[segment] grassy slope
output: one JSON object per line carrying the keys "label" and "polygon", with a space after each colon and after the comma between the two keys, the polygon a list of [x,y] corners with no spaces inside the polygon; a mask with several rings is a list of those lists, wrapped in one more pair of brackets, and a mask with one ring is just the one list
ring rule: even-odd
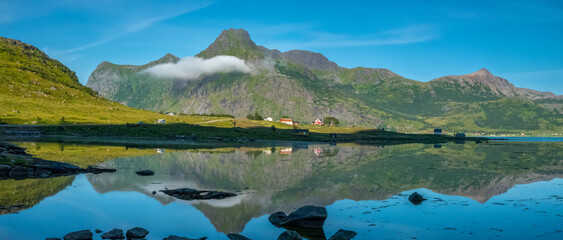
{"label": "grassy slope", "polygon": [[32,46],[12,39],[0,38],[0,98],[0,122],[11,124],[57,124],[63,116],[68,123],[92,123],[115,124],[140,121],[152,123],[157,119],[165,119],[169,122],[183,122],[190,123],[214,119],[216,118],[188,117],[184,116],[172,117],[148,111],[131,108],[98,96],[90,89],[79,83],[74,73],[59,62],[50,58],[38,49]]}

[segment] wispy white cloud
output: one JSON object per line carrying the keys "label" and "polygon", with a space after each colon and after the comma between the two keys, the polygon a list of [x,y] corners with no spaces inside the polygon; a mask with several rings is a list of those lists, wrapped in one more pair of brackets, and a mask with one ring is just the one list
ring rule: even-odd
{"label": "wispy white cloud", "polygon": [[222,72],[250,72],[250,68],[245,64],[244,60],[238,58],[233,56],[217,56],[209,59],[204,59],[197,57],[187,57],[182,59],[177,63],[167,63],[154,66],[143,71],[144,73],[148,73],[158,77],[179,79],[186,80],[195,80],[202,76]]}
{"label": "wispy white cloud", "polygon": [[348,47],[380,46],[385,45],[400,45],[407,44],[430,41],[439,37],[438,32],[434,26],[430,25],[413,25],[402,28],[382,31],[372,34],[360,36],[352,36],[344,34],[339,34],[323,32],[310,31],[307,35],[308,41],[276,43],[273,44],[276,48],[285,49],[285,50],[299,48],[307,49],[314,48]]}

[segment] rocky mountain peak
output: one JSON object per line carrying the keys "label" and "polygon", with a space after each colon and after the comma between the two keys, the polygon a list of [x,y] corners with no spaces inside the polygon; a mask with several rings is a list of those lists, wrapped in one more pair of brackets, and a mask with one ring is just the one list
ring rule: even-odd
{"label": "rocky mountain peak", "polygon": [[249,34],[246,30],[242,29],[232,29],[224,30],[221,33],[209,47],[197,55],[199,57],[206,58],[210,58],[219,55],[227,55],[234,56],[245,59],[254,59],[263,57],[263,52],[251,39]]}
{"label": "rocky mountain peak", "polygon": [[481,68],[481,69],[473,73],[469,74],[470,75],[488,76],[494,76],[494,75],[490,73],[491,72],[484,68]]}

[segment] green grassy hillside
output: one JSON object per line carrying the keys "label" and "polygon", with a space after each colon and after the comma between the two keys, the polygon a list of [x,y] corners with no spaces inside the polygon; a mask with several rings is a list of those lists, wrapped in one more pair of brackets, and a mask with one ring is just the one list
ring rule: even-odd
{"label": "green grassy hillside", "polygon": [[194,122],[204,120],[198,117],[172,117],[144,110],[135,109],[103,98],[89,88],[79,83],[75,73],[56,60],[50,58],[44,53],[35,47],[16,40],[0,37],[0,87],[0,122],[7,124],[59,124],[63,117],[67,124],[78,123],[97,123],[112,124],[141,121],[151,123],[158,119],[165,119],[169,122]]}

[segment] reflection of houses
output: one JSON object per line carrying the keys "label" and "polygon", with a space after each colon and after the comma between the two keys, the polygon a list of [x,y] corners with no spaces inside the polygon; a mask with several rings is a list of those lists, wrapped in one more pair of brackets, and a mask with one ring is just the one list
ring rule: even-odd
{"label": "reflection of houses", "polygon": [[320,156],[323,151],[324,150],[320,147],[317,147],[313,148],[313,151],[316,156]]}
{"label": "reflection of houses", "polygon": [[280,150],[280,154],[291,154],[293,152],[293,148],[289,147],[291,148],[285,148]]}
{"label": "reflection of houses", "polygon": [[293,125],[293,120],[289,118],[281,118],[280,121],[280,123],[284,123],[286,124]]}
{"label": "reflection of houses", "polygon": [[309,130],[307,129],[295,129],[294,132],[295,135],[304,136],[308,136],[309,132]]}
{"label": "reflection of houses", "polygon": [[163,149],[156,149],[156,152],[159,153],[163,153],[166,151]]}
{"label": "reflection of houses", "polygon": [[265,121],[273,122],[273,119],[270,117],[266,117],[268,118],[264,118],[264,122]]}
{"label": "reflection of houses", "polygon": [[317,118],[312,124],[318,126],[324,126],[324,124],[321,120]]}
{"label": "reflection of houses", "polygon": [[266,149],[268,150],[263,150],[263,153],[268,154],[268,155],[272,153],[272,150],[270,149]]}
{"label": "reflection of houses", "polygon": [[437,135],[441,135],[442,133],[442,129],[440,129],[436,128],[435,130],[434,128],[434,134]]}

